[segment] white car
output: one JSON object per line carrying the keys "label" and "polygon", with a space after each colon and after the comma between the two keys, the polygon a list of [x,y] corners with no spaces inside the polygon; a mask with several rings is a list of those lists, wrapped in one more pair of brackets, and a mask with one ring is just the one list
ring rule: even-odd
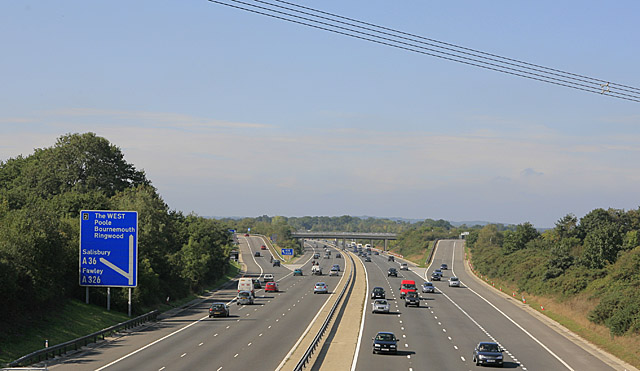
{"label": "white car", "polygon": [[406,263],[401,263],[400,268],[400,270],[408,270],[408,264]]}
{"label": "white car", "polygon": [[449,287],[460,287],[460,282],[458,278],[456,277],[450,277],[449,282]]}
{"label": "white car", "polygon": [[385,299],[376,299],[372,304],[372,313],[389,313],[390,307],[389,302]]}
{"label": "white car", "polygon": [[339,271],[335,268],[332,268],[330,271],[329,276],[337,276],[339,275]]}
{"label": "white car", "polygon": [[265,283],[268,282],[272,282],[274,281],[274,277],[273,274],[264,274],[263,279]]}

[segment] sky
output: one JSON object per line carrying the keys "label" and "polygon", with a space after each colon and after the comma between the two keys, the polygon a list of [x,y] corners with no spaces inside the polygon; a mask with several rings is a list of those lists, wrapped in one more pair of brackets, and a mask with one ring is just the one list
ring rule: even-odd
{"label": "sky", "polygon": [[[2,1],[0,12],[0,155],[2,161],[54,145],[57,138],[68,133],[95,132],[123,150],[126,161],[143,170],[171,209],[207,216],[344,215],[516,223],[530,222],[543,229],[570,213],[580,217],[597,208],[637,209],[640,205],[640,103],[590,93],[492,71],[278,20],[203,0],[108,1]],[[634,87],[640,87],[640,2],[635,0],[610,2],[590,1],[467,1],[291,0],[297,4],[469,48]]]}

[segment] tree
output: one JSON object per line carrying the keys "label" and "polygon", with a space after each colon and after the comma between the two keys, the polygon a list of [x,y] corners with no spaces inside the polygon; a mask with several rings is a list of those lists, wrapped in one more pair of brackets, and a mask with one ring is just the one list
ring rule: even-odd
{"label": "tree", "polygon": [[575,245],[580,245],[580,239],[573,237],[571,238],[564,238],[551,249],[551,255],[547,264],[547,271],[544,278],[545,280],[558,277],[575,264],[576,259],[571,253]]}
{"label": "tree", "polygon": [[594,269],[599,269],[608,263],[613,263],[616,261],[618,252],[622,246],[623,238],[619,226],[613,223],[604,223],[590,230],[584,240],[584,248],[581,260],[582,265]]}
{"label": "tree", "polygon": [[525,222],[527,223],[517,225],[515,232],[509,231],[505,231],[504,235],[503,250],[504,254],[509,254],[514,252],[520,250],[524,249],[529,242],[535,239],[540,236],[538,232],[529,222]]}
{"label": "tree", "polygon": [[555,223],[555,227],[554,229],[557,234],[559,238],[564,238],[573,237],[577,235],[578,220],[576,216],[572,214],[568,214],[560,219]]}

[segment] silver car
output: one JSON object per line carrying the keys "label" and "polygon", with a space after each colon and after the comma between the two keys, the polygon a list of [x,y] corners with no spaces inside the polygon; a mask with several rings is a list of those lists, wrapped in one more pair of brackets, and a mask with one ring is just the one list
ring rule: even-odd
{"label": "silver car", "polygon": [[254,300],[252,296],[250,291],[239,291],[237,297],[237,305],[250,305],[254,303]]}
{"label": "silver car", "polygon": [[328,293],[328,287],[326,283],[322,282],[319,282],[315,284],[314,289],[314,294],[323,293]]}
{"label": "silver car", "polygon": [[385,299],[376,299],[372,304],[372,313],[389,313],[390,307],[389,302]]}
{"label": "silver car", "polygon": [[449,287],[460,287],[460,282],[458,278],[456,277],[450,277],[449,282]]}
{"label": "silver car", "polygon": [[425,293],[433,293],[436,291],[432,282],[426,281],[428,282],[424,282],[422,286],[422,292]]}

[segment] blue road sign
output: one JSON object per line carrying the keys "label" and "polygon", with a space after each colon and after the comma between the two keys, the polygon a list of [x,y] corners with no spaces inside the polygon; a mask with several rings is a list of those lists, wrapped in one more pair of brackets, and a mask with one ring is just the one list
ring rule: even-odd
{"label": "blue road sign", "polygon": [[284,255],[293,255],[293,249],[288,249],[282,248],[281,250],[281,254]]}
{"label": "blue road sign", "polygon": [[138,253],[137,246],[138,216],[136,211],[123,211],[83,210],[80,214],[80,251],[79,258],[80,286],[115,287],[137,287],[137,269]]}

